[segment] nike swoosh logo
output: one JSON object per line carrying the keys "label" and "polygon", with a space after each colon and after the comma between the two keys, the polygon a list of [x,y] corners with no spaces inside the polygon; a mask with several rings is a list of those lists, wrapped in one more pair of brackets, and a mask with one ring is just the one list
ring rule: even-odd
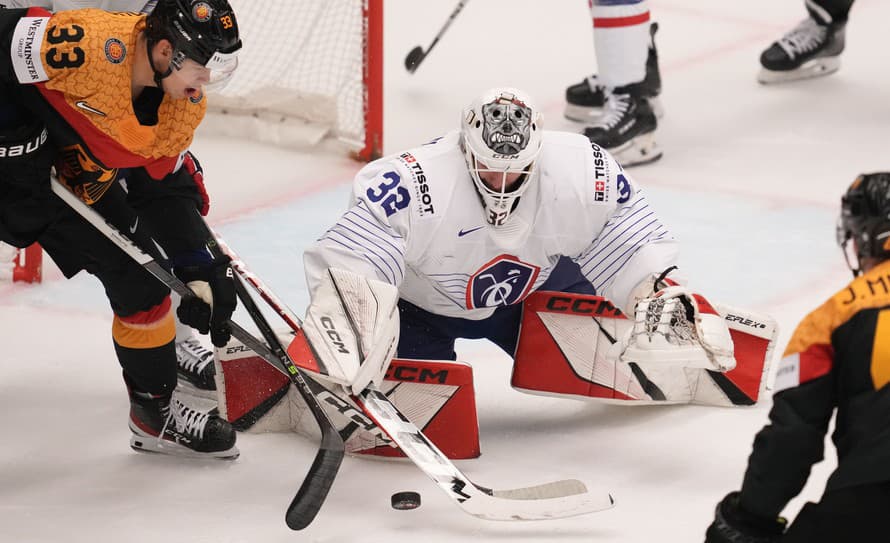
{"label": "nike swoosh logo", "polygon": [[473,228],[468,230],[465,230],[461,229],[458,234],[459,237],[462,237],[466,235],[481,229],[485,227],[484,226],[480,226],[480,227]]}
{"label": "nike swoosh logo", "polygon": [[135,234],[136,231],[138,226],[139,221],[139,217],[137,217],[135,222],[133,224],[129,229],[129,230],[131,234]]}
{"label": "nike swoosh logo", "polygon": [[89,105],[86,101],[82,100],[75,102],[75,106],[90,112],[105,117],[106,113],[100,110],[96,109]]}

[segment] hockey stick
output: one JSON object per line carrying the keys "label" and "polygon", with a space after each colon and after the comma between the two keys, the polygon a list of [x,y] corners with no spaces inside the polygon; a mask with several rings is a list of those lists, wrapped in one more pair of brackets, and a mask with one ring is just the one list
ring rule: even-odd
{"label": "hockey stick", "polygon": [[412,49],[406,57],[404,63],[408,72],[413,74],[417,69],[421,63],[431,51],[441,38],[463,8],[467,4],[469,0],[460,0],[455,8],[443,26],[436,35],[425,52],[419,45]]}
{"label": "hockey stick", "polygon": [[[468,514],[487,520],[541,520],[563,518],[604,510],[614,506],[614,499],[607,493],[596,495],[589,493],[583,482],[576,480],[563,480],[525,488],[496,490],[477,485],[464,474],[406,417],[396,408],[385,394],[372,385],[353,399],[408,457]],[[228,247],[220,237],[215,236],[223,251],[231,258],[233,267],[269,304],[296,333],[302,328],[301,319],[291,310],[256,276],[249,271],[237,254]]]}
{"label": "hockey stick", "polygon": [[[345,443],[321,406],[307,381],[283,349],[274,334],[266,335],[267,330],[257,323],[274,352],[235,322],[230,320],[232,335],[274,367],[289,377],[307,404],[321,429],[322,439],[319,450],[299,490],[286,511],[286,522],[291,529],[298,530],[307,527],[318,513],[336,476],[345,453]],[[194,293],[180,280],[169,272],[151,256],[139,247],[53,177],[51,182],[53,191],[70,207],[144,268],[183,298],[193,297]],[[236,280],[236,287],[240,285],[243,293],[244,286]]]}

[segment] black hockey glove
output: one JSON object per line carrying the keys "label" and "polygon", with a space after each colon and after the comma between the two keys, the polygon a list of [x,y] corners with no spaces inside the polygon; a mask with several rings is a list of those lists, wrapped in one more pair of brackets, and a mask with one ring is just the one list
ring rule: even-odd
{"label": "black hockey glove", "polygon": [[177,314],[181,322],[194,328],[202,334],[210,333],[212,343],[219,348],[226,345],[231,335],[229,321],[237,303],[233,272],[229,264],[231,260],[225,256],[203,264],[174,267],[174,273],[194,291],[196,296],[183,298],[177,310]]}
{"label": "black hockey glove", "polygon": [[716,507],[714,522],[707,528],[705,543],[771,543],[779,541],[786,528],[787,521],[782,517],[771,519],[750,513],[741,508],[739,504],[739,492],[735,491],[728,494]]}
{"label": "black hockey glove", "polygon": [[13,129],[0,129],[0,181],[25,188],[37,186],[42,183],[49,187],[50,172],[55,153],[48,141],[48,134],[42,123],[36,121],[25,126],[21,126]]}

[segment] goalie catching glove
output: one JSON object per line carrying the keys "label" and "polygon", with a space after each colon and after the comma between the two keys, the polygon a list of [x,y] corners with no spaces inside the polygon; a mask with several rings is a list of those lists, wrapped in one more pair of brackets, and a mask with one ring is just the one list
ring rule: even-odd
{"label": "goalie catching glove", "polygon": [[626,348],[621,356],[622,362],[634,362],[642,365],[649,364],[674,365],[725,372],[735,368],[734,347],[728,328],[723,319],[706,299],[683,286],[673,285],[662,289],[653,296],[642,299],[636,304],[634,312],[634,323]]}
{"label": "goalie catching glove", "polygon": [[393,285],[339,269],[331,268],[314,293],[304,321],[304,332],[317,357],[321,373],[337,384],[341,385],[351,394],[358,394],[371,383],[380,384],[396,350],[399,334],[398,289]]}

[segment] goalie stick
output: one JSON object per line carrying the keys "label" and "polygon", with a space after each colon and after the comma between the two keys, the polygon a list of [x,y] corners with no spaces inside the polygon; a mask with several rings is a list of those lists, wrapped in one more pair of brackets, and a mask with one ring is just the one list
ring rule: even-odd
{"label": "goalie stick", "polygon": [[[299,530],[308,526],[318,513],[336,476],[345,453],[344,441],[319,403],[312,386],[282,348],[277,338],[268,327],[257,323],[272,350],[236,323],[230,320],[232,335],[274,367],[289,377],[307,404],[320,428],[322,436],[319,450],[300,488],[286,511],[285,521],[292,530]],[[53,177],[51,182],[53,191],[70,207],[144,268],[183,298],[193,297],[194,293],[181,281],[163,267],[151,256],[139,247]],[[239,295],[246,293],[242,284],[236,278],[236,288],[240,286]]]}
{"label": "goalie stick", "polygon": [[[580,480],[569,479],[523,488],[497,490],[477,485],[463,473],[406,417],[394,406],[389,398],[372,384],[357,397],[353,396],[355,401],[403,452],[453,500],[468,514],[487,520],[542,520],[564,518],[604,510],[614,506],[614,500],[609,493],[591,494]],[[220,248],[231,260],[234,270],[249,283],[296,333],[302,328],[301,319],[255,276],[233,250],[227,246],[220,236],[214,235]],[[307,378],[320,389],[318,393],[327,389]]]}
{"label": "goalie stick", "polygon": [[425,52],[419,45],[412,49],[406,57],[404,62],[407,71],[413,74],[417,69],[421,63],[431,51],[441,38],[463,8],[467,4],[469,0],[460,0],[457,5],[443,26],[436,35]]}

